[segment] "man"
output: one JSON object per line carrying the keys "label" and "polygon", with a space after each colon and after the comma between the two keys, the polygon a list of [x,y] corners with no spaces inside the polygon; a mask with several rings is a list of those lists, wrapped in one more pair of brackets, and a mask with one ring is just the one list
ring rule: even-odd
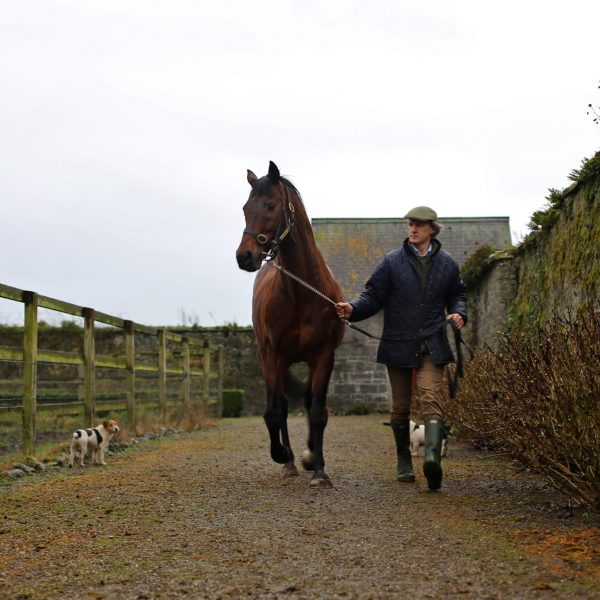
{"label": "man", "polygon": [[401,247],[387,254],[370,277],[361,296],[350,303],[340,302],[336,304],[336,315],[350,321],[361,321],[384,309],[384,323],[382,339],[378,350],[377,361],[386,365],[392,391],[391,425],[397,448],[397,481],[404,482],[415,482],[410,451],[410,430],[409,425],[412,389],[412,372],[416,368],[416,387],[420,398],[425,425],[425,452],[423,470],[430,489],[440,489],[442,480],[441,450],[444,431],[442,399],[443,391],[443,366],[454,360],[445,335],[445,319],[452,319],[459,330],[467,322],[467,306],[465,288],[456,262],[442,247],[436,237],[440,231],[436,212],[429,207],[419,206],[409,211],[405,216],[408,220],[408,236]]}

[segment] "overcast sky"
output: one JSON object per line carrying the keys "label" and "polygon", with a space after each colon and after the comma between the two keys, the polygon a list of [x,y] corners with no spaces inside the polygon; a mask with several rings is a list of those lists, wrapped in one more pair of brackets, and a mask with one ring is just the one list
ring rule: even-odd
{"label": "overcast sky", "polygon": [[[246,1],[2,0],[0,26],[0,282],[148,324],[176,324],[192,320],[204,325],[249,324],[253,275],[239,270],[234,257],[244,224],[241,209],[249,191],[246,168],[263,175],[272,159],[302,192],[310,217],[399,217],[414,205],[429,204],[442,216],[509,216],[514,238],[522,238],[531,214],[544,206],[548,188],[565,188],[569,172],[600,148],[600,129],[586,113],[588,102],[600,103],[600,52],[598,44],[599,2],[506,0],[501,3],[476,0],[443,1],[263,0]],[[0,321],[20,320],[22,306],[0,298]]]}

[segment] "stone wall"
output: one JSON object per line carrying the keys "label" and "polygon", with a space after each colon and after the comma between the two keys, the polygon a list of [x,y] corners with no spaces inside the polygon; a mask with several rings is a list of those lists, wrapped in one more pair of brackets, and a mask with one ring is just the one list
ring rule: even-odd
{"label": "stone wall", "polygon": [[[390,402],[389,385],[385,366],[376,363],[376,355],[379,341],[347,327],[343,342],[336,352],[335,365],[329,387],[328,403],[332,410],[340,412],[350,412],[359,411],[367,406],[371,410],[384,412],[388,411]],[[377,336],[381,335],[383,324],[382,313],[357,324],[363,329]]]}
{"label": "stone wall", "polygon": [[579,180],[562,192],[553,192],[549,206],[535,215],[542,226],[532,232],[516,250],[513,257],[506,256],[493,261],[474,288],[469,291],[470,323],[465,332],[465,339],[477,347],[487,344],[493,347],[495,335],[502,331],[522,331],[531,326],[542,325],[556,315],[575,317],[586,305],[597,305],[600,300],[600,184],[600,153],[595,158],[597,171],[584,179]]}
{"label": "stone wall", "polygon": [[254,333],[251,327],[215,327],[213,328],[191,329],[182,328],[174,330],[179,334],[209,340],[213,345],[223,345],[225,349],[225,356],[224,389],[244,389],[245,401],[244,414],[260,414],[264,411],[266,394]]}
{"label": "stone wall", "polygon": [[575,316],[585,305],[597,303],[600,297],[600,152],[596,159],[598,173],[583,181],[577,181],[561,194],[554,191],[551,207],[544,214],[547,222],[525,240],[518,254],[519,266],[519,285],[511,317],[513,326],[520,328],[543,323],[557,314]]}
{"label": "stone wall", "polygon": [[469,321],[464,330],[463,337],[472,347],[479,347],[484,345],[495,346],[495,340],[499,332],[503,332],[507,330],[511,308],[518,289],[518,276],[517,261],[511,257],[506,257],[495,261],[475,288],[468,291]]}

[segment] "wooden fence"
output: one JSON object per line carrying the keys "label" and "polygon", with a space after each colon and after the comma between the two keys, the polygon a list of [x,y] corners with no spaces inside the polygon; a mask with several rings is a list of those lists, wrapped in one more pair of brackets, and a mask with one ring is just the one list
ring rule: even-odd
{"label": "wooden fence", "polygon": [[[192,400],[191,379],[202,378],[201,400],[203,415],[208,416],[210,404],[217,404],[217,416],[221,416],[224,363],[224,352],[222,346],[213,349],[208,343],[186,337],[167,330],[143,325],[63,301],[0,284],[0,298],[24,303],[24,327],[23,346],[18,348],[0,345],[0,361],[9,361],[22,364],[22,405],[14,407],[21,410],[22,420],[21,450],[23,454],[33,455],[36,437],[37,387],[38,363],[79,366],[83,375],[82,398],[84,421],[82,426],[93,427],[96,419],[96,368],[103,368],[120,371],[125,374],[124,381],[125,403],[129,430],[134,433],[137,425],[136,394],[136,373],[157,373],[159,415],[165,418],[167,405],[167,376],[176,375],[182,377],[181,396],[183,408],[189,408]],[[38,349],[38,308],[43,308],[83,318],[83,352],[69,352],[45,349]],[[101,323],[123,331],[124,341],[124,357],[102,356],[96,353],[95,323]],[[136,333],[156,337],[158,360],[153,364],[136,360]],[[167,342],[175,343],[178,347],[181,360],[179,365],[168,364]],[[203,368],[191,368],[191,355],[198,359]],[[216,396],[210,397],[211,379],[216,379]],[[44,409],[66,405],[52,404],[44,405]],[[216,355],[216,361],[211,359],[211,353]]]}

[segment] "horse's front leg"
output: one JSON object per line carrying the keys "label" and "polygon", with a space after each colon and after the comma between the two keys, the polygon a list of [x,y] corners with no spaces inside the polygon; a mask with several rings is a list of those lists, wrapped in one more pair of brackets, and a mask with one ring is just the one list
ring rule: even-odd
{"label": "horse's front leg", "polygon": [[331,485],[329,478],[326,474],[324,469],[323,442],[325,429],[328,421],[328,413],[326,405],[327,388],[333,367],[334,358],[333,353],[320,357],[315,363],[310,365],[312,376],[312,400],[308,416],[309,427],[308,450],[303,453],[303,468],[315,471],[311,480],[311,485]]}
{"label": "horse's front leg", "polygon": [[284,474],[293,475],[295,470],[293,453],[291,449],[287,427],[287,403],[283,391],[283,376],[279,370],[274,374],[270,374],[265,377],[267,385],[267,405],[263,416],[270,436],[270,451],[272,459],[276,462],[284,465]]}

